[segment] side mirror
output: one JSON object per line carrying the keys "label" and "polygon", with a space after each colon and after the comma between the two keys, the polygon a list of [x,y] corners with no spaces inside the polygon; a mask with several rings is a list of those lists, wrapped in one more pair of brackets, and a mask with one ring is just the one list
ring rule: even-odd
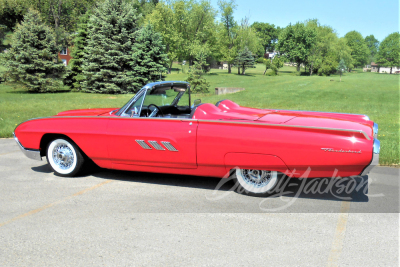
{"label": "side mirror", "polygon": [[193,106],[194,105],[195,106],[201,104],[201,99],[198,99],[194,100]]}

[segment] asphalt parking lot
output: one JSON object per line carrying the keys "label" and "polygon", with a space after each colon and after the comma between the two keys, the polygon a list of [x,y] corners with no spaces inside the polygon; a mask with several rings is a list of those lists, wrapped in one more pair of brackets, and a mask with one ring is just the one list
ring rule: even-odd
{"label": "asphalt parking lot", "polygon": [[359,177],[346,182],[358,184],[351,190],[328,190],[315,192],[310,181],[305,187],[302,181],[295,181],[285,188],[285,194],[280,197],[260,198],[241,195],[228,190],[233,186],[229,182],[221,185],[221,179],[201,177],[127,172],[98,169],[89,175],[77,178],[63,178],[54,175],[44,159],[42,162],[26,159],[12,139],[0,139],[0,266],[227,266],[395,266],[399,266],[399,168],[376,167],[368,177]]}

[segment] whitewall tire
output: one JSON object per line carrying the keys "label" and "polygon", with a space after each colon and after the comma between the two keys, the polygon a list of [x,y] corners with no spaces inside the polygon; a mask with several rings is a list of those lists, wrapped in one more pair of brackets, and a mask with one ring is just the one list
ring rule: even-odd
{"label": "whitewall tire", "polygon": [[250,195],[266,195],[272,192],[278,183],[279,177],[276,171],[255,170],[245,169],[236,169],[235,173],[237,182],[238,183],[236,188],[238,192]]}
{"label": "whitewall tire", "polygon": [[54,171],[56,175],[68,177],[74,176],[78,174],[84,162],[84,159],[79,149],[73,142],[63,138],[59,138],[52,141],[48,145],[46,154],[47,160],[51,167]]}

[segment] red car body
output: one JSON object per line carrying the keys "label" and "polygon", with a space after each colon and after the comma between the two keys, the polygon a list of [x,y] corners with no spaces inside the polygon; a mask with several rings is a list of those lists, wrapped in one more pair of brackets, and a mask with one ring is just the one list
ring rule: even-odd
{"label": "red car body", "polygon": [[269,109],[259,109],[243,107],[229,100],[224,100],[215,104],[201,104],[192,109],[192,115],[188,118],[140,117],[124,117],[115,112],[116,108],[75,110],[62,112],[55,116],[30,120],[18,125],[14,134],[19,145],[28,157],[39,159],[44,156],[47,143],[55,136],[66,136],[76,144],[83,152],[88,157],[101,167],[110,169],[220,177],[225,177],[234,168],[276,171],[283,173],[290,173],[294,177],[342,177],[365,174],[379,161],[379,142],[376,138],[377,132],[377,125],[364,115]]}

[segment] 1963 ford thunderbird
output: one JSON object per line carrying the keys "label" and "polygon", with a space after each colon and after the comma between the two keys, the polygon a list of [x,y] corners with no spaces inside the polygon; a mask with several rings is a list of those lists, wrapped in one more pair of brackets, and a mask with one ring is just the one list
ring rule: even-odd
{"label": "1963 ford thunderbird", "polygon": [[176,81],[148,83],[127,103],[122,108],[90,109],[66,111],[54,116],[29,120],[20,124],[15,130],[14,137],[20,148],[27,157],[39,160],[44,156],[56,174],[62,176],[74,176],[85,167],[85,162],[91,160],[103,168],[137,171],[195,175],[202,176],[225,177],[230,173],[237,180],[240,190],[253,194],[266,194],[277,185],[282,173],[291,173],[291,177],[342,177],[367,174],[379,161],[380,143],[377,139],[378,126],[365,115],[320,112],[245,108],[229,100],[223,100],[213,104],[202,104],[199,99],[192,102],[189,83]]}

